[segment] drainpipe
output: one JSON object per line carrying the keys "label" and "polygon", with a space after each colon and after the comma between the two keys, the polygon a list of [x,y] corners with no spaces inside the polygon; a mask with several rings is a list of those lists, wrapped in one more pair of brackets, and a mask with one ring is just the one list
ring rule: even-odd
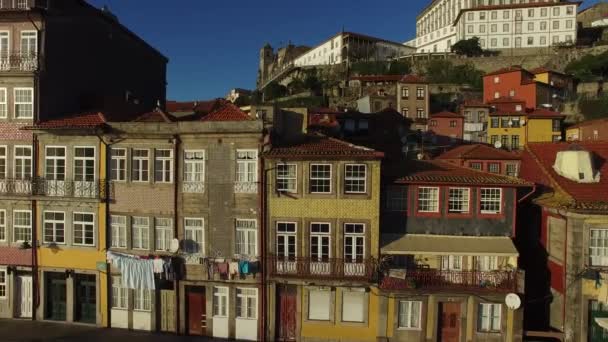
{"label": "drainpipe", "polygon": [[527,194],[518,201],[518,203],[521,203],[535,193],[537,188],[536,184],[534,184],[532,189],[530,193]]}
{"label": "drainpipe", "polygon": [[[39,305],[38,267],[37,258],[37,201],[33,198],[31,201],[31,208],[32,214],[31,218],[32,228],[31,255],[32,261],[32,297],[32,321],[36,321],[36,310]],[[32,169],[33,175],[31,182],[32,195],[36,194],[36,177],[38,174],[38,157],[39,159],[38,150],[38,136],[33,132],[33,149],[32,153],[33,161]]]}
{"label": "drainpipe", "polygon": [[[102,132],[95,132],[102,146],[105,146],[106,155],[105,162],[105,176],[106,178],[102,184],[100,184],[100,190],[102,185],[105,193],[105,198],[100,198],[101,201],[105,201],[105,246],[103,246],[104,250],[109,251],[111,244],[111,224],[109,224],[111,219],[110,211],[111,195],[111,145],[105,142],[102,135]],[[106,294],[107,296],[112,288],[111,279],[111,265],[106,261]],[[106,299],[106,314],[107,320],[106,327],[111,327],[111,310],[110,299]]]}
{"label": "drainpipe", "polygon": [[[267,265],[266,260],[266,212],[267,208],[266,201],[266,173],[264,159],[262,156],[260,160],[259,176],[261,181],[261,186],[259,190],[259,202],[260,222],[261,220],[260,229],[261,241],[260,245],[261,255],[261,302],[262,302],[260,323],[261,341],[265,342],[267,333],[266,329],[267,325],[266,323],[267,305],[267,294],[266,269]],[[263,155],[263,150],[264,146],[263,143],[260,150],[260,154]]]}
{"label": "drainpipe", "polygon": [[[173,146],[174,164],[173,182],[174,184],[174,228],[174,238],[179,239],[178,230],[179,216],[178,212],[179,206],[178,202],[179,194],[179,148],[181,142],[178,135],[174,135],[172,139]],[[179,286],[179,281],[176,276],[174,280],[175,304],[175,324],[176,334],[180,336],[180,309]]]}

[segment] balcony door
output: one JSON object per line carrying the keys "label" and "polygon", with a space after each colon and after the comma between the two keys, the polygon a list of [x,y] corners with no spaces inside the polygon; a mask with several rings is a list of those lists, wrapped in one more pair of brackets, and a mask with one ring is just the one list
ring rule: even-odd
{"label": "balcony door", "polygon": [[331,268],[330,260],[331,256],[331,234],[330,236],[331,228],[329,223],[311,223],[310,230],[310,254],[311,258],[310,267],[310,275],[321,275],[330,274]]}
{"label": "balcony door", "polygon": [[64,196],[66,187],[65,174],[66,151],[65,147],[46,147],[45,168],[46,187],[45,192],[48,196]]}
{"label": "balcony door", "polygon": [[0,70],[9,70],[10,68],[10,50],[9,35],[9,31],[0,31]]}
{"label": "balcony door", "polygon": [[95,173],[95,148],[91,147],[76,147],[74,157],[74,196],[79,197],[86,197],[88,198],[95,197],[96,190]]}
{"label": "balcony door", "polygon": [[34,70],[36,66],[37,58],[38,41],[37,36],[37,31],[21,31],[21,54],[20,52],[21,61],[20,66],[21,70]]}
{"label": "balcony door", "polygon": [[365,274],[365,265],[364,261],[365,251],[365,224],[358,224],[348,223],[344,225],[344,275],[349,276],[361,276]]}
{"label": "balcony door", "polygon": [[277,259],[276,264],[277,273],[281,274],[292,273],[297,273],[297,263],[296,259],[297,255],[297,224],[294,222],[277,222],[276,227],[276,247]]}

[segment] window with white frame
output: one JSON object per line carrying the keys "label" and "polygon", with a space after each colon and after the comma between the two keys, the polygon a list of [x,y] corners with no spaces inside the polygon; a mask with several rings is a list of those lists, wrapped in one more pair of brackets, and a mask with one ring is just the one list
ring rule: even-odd
{"label": "window with white frame", "polygon": [[65,243],[65,212],[45,211],[43,215],[44,219],[43,224],[44,235],[43,240],[46,243],[57,243],[61,244]]}
{"label": "window with white frame", "polygon": [[132,217],[132,245],[133,249],[149,250],[149,227],[150,223],[148,217]]}
{"label": "window with white frame", "polygon": [[76,147],[74,150],[74,180],[80,182],[93,182],[95,179],[95,147]]}
{"label": "window with white frame", "polygon": [[482,188],[480,191],[480,207],[481,213],[486,214],[497,214],[501,212],[502,189],[498,188]]}
{"label": "window with white frame", "polygon": [[357,223],[344,223],[344,256],[345,262],[361,263],[363,261],[365,254],[365,224]]}
{"label": "window with white frame", "polygon": [[213,287],[213,317],[228,317],[228,305],[229,287]]}
{"label": "window with white frame", "polygon": [[173,222],[171,218],[155,218],[155,224],[156,250],[161,251],[169,251],[171,242],[173,238]]}
{"label": "window with white frame", "polygon": [[135,289],[134,292],[134,310],[139,311],[151,311],[151,290],[145,289]]}
{"label": "window with white frame", "polygon": [[406,212],[408,205],[407,201],[408,197],[407,186],[400,186],[395,185],[387,187],[386,195],[386,206],[387,210],[392,211],[397,211]]}
{"label": "window with white frame", "polygon": [[489,163],[488,166],[488,172],[493,173],[500,173],[500,163]]}
{"label": "window with white frame", "polygon": [[20,180],[27,180],[31,179],[32,175],[32,148],[27,146],[15,146],[14,165],[14,169],[15,179]]}
{"label": "window with white frame", "polygon": [[94,214],[90,213],[73,213],[73,241],[75,245],[82,245],[91,246],[95,245]]}
{"label": "window with white frame", "polygon": [[13,213],[13,232],[14,230],[13,238],[14,242],[18,242],[31,241],[32,237],[32,214],[30,210],[14,210]]}
{"label": "window with white frame", "polygon": [[124,148],[111,148],[111,180],[116,181],[126,181],[127,155],[127,150]]}
{"label": "window with white frame", "polygon": [[347,164],[345,167],[345,193],[366,193],[366,174],[367,166],[364,164]]}
{"label": "window with white frame", "polygon": [[127,233],[126,220],[126,216],[111,215],[110,219],[111,223],[111,247],[118,248],[127,248]]}
{"label": "window with white frame", "polygon": [[253,219],[236,219],[236,245],[235,252],[237,255],[250,256],[257,256],[257,220]]}
{"label": "window with white frame", "polygon": [[478,331],[483,332],[501,332],[501,314],[502,306],[501,304],[487,303],[480,303],[478,307]]}
{"label": "window with white frame", "polygon": [[253,183],[257,182],[258,150],[237,150],[237,183]]}
{"label": "window with white frame", "polygon": [[468,188],[449,188],[449,196],[448,201],[449,207],[448,209],[450,213],[468,213],[469,209],[470,189]]}
{"label": "window with white frame", "polygon": [[590,265],[593,266],[608,266],[608,229],[590,229],[589,249]]}
{"label": "window with white frame", "polygon": [[66,147],[57,147],[47,146],[45,149],[45,174],[46,180],[51,181],[65,181],[66,154]]}
{"label": "window with white frame", "polygon": [[7,220],[6,214],[6,210],[2,209],[1,211],[0,209],[0,241],[6,241],[7,239],[6,224],[7,226],[6,218]]}
{"label": "window with white frame", "polygon": [[6,298],[8,293],[7,289],[8,283],[7,270],[4,268],[0,268],[0,298]]}
{"label": "window with white frame", "polygon": [[164,183],[171,183],[173,178],[173,151],[170,149],[156,149],[155,152],[155,182]]}
{"label": "window with white frame", "polygon": [[402,329],[421,329],[421,314],[422,302],[418,301],[399,301],[398,315],[398,327]]}
{"label": "window with white frame", "polygon": [[7,89],[5,88],[0,88],[0,118],[7,118],[8,116],[8,108],[7,93]]}
{"label": "window with white frame", "polygon": [[328,289],[312,289],[309,290],[308,307],[308,320],[326,321],[330,321],[331,301],[331,291]]}
{"label": "window with white frame", "polygon": [[514,163],[510,163],[506,164],[506,174],[509,176],[517,177],[518,175],[518,165]]}
{"label": "window with white frame", "polygon": [[276,238],[277,258],[284,260],[289,260],[293,261],[297,256],[297,223],[293,222],[276,222]]}
{"label": "window with white frame", "polygon": [[331,193],[331,180],[332,168],[330,164],[311,164],[310,169],[310,177],[309,181],[310,185],[310,193]]}
{"label": "window with white frame", "polygon": [[7,171],[8,173],[7,166],[8,168],[7,159],[7,147],[5,146],[0,146],[0,180],[3,180],[7,178]]}
{"label": "window with white frame", "polygon": [[10,68],[9,58],[10,54],[10,45],[9,40],[10,32],[8,31],[0,31],[0,67],[2,70],[6,70]]}
{"label": "window with white frame", "polygon": [[439,212],[439,188],[435,187],[418,187],[418,212]]}
{"label": "window with white frame", "polygon": [[286,192],[293,193],[297,192],[297,164],[278,164],[276,171],[276,190],[282,192]]}
{"label": "window with white frame", "polygon": [[21,55],[24,57],[32,57],[36,56],[37,52],[37,31],[21,31]]}
{"label": "window with white frame", "polygon": [[331,225],[328,223],[310,223],[310,254],[313,261],[327,262],[331,256],[331,252],[330,248],[331,242]]}
{"label": "window with white frame", "polygon": [[342,322],[350,322],[361,323],[365,321],[367,305],[365,304],[367,298],[366,293],[364,289],[355,289],[348,291],[346,290],[342,292]]}
{"label": "window with white frame", "polygon": [[129,288],[123,287],[122,282],[122,276],[112,276],[112,309],[128,309],[128,294]]}
{"label": "window with white frame", "polygon": [[186,240],[184,248],[187,253],[201,254],[205,254],[204,245],[204,218],[185,218],[184,222],[185,226],[185,238]]}
{"label": "window with white frame", "polygon": [[236,317],[242,319],[257,319],[257,288],[236,288]]}
{"label": "window with white frame", "polygon": [[478,271],[486,272],[498,270],[498,257],[496,256],[476,256],[475,259],[476,267]]}
{"label": "window with white frame", "polygon": [[444,270],[454,270],[458,271],[462,270],[462,264],[463,258],[462,256],[448,255],[443,255],[445,256],[441,256],[441,269]]}
{"label": "window with white frame", "polygon": [[184,192],[193,193],[199,193],[204,191],[203,182],[204,184],[205,160],[205,150],[186,150],[184,153]]}
{"label": "window with white frame", "polygon": [[20,119],[32,119],[34,110],[33,95],[33,88],[14,88],[14,112],[15,118]]}
{"label": "window with white frame", "polygon": [[149,181],[149,150],[145,149],[132,149],[132,181],[137,182],[145,182]]}

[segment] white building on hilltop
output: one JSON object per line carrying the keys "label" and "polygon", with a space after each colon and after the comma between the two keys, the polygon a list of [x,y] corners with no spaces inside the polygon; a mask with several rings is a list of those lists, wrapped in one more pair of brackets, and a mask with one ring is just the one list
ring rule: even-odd
{"label": "white building on hilltop", "polygon": [[[566,41],[568,35],[572,35],[572,41],[576,41],[576,11],[581,2],[572,2],[565,0],[434,0],[417,16],[416,37],[416,48],[418,53],[431,52],[450,52],[452,45],[461,40],[477,36],[489,45],[496,38],[495,49],[508,48],[514,48],[517,41],[521,41],[521,47],[538,47],[551,45],[557,40],[561,42]],[[535,43],[528,45],[529,31],[533,33]],[[547,21],[547,28],[545,33],[540,32],[543,21]],[[565,26],[571,15],[574,21],[571,28]],[[509,32],[502,32],[504,24],[509,24]],[[560,8],[559,14],[553,14],[553,6]],[[509,38],[509,46],[503,46],[504,38]],[[559,27],[554,29],[554,20],[560,21]],[[492,31],[492,23],[496,23],[496,32]],[[472,34],[467,25],[474,25]],[[486,22],[485,32],[481,32],[483,28],[482,23]],[[519,21],[522,25],[521,30],[517,30]],[[509,11],[508,17],[504,17],[504,11]],[[573,15],[570,14],[569,6],[574,10]],[[541,45],[540,41],[546,41],[546,45]],[[541,17],[546,10],[547,16]],[[521,11],[521,16],[517,15],[517,11]],[[534,16],[527,16],[530,12]],[[472,18],[468,13],[473,13]],[[480,24],[475,28],[475,23]],[[486,48],[493,48],[486,45]]]}

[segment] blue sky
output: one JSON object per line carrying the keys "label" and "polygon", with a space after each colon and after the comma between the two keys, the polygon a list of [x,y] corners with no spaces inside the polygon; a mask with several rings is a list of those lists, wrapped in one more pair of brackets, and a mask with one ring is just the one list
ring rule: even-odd
{"label": "blue sky", "polygon": [[[386,0],[382,1],[358,0],[310,0],[304,1],[280,0],[171,0],[88,0],[96,6],[108,5],[111,11],[116,14],[121,22],[154,46],[170,59],[168,67],[168,98],[177,100],[200,99],[223,97],[232,87],[254,88],[257,70],[259,49],[267,42],[276,47],[291,41],[295,44],[314,45],[343,29],[401,42],[411,39],[415,34],[415,15],[431,0]],[[599,1],[585,1],[584,6],[588,6]]]}

